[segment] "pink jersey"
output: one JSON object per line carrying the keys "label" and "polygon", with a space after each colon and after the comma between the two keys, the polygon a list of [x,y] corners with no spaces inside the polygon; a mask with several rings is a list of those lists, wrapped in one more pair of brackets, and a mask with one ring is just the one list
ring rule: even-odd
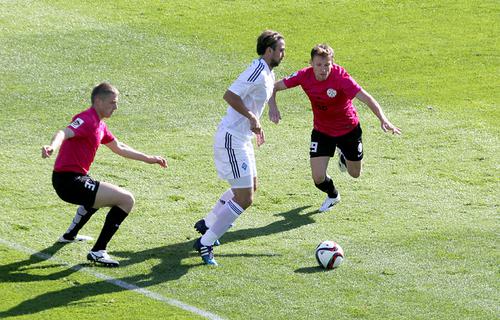
{"label": "pink jersey", "polygon": [[98,148],[101,143],[104,144],[111,142],[115,139],[113,135],[108,129],[105,123],[100,120],[94,108],[90,108],[74,116],[71,124],[67,127],[74,132],[75,136],[69,139],[64,140],[60,148],[54,167],[54,171],[59,172],[75,172],[83,174],[87,174],[93,161]]}
{"label": "pink jersey", "polygon": [[359,121],[356,110],[353,105],[352,101],[361,88],[351,76],[339,65],[333,64],[331,72],[327,79],[323,81],[316,80],[312,67],[307,67],[302,69],[283,80],[287,88],[291,88],[300,85],[309,98],[312,106],[314,121],[314,129],[328,135],[337,137],[348,133],[358,125]]}

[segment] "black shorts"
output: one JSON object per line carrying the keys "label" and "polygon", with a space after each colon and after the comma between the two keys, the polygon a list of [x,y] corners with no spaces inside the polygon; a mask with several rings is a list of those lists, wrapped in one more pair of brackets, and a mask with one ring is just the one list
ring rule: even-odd
{"label": "black shorts", "polygon": [[361,161],[363,158],[362,135],[362,130],[359,124],[353,130],[346,134],[338,137],[333,137],[325,134],[313,129],[311,135],[310,156],[311,158],[325,156],[333,157],[337,146],[342,152],[347,160],[352,161]]}
{"label": "black shorts", "polygon": [[74,204],[82,205],[91,208],[94,204],[99,185],[99,181],[93,180],[90,176],[72,172],[53,172],[52,177],[52,184],[58,196],[65,201]]}

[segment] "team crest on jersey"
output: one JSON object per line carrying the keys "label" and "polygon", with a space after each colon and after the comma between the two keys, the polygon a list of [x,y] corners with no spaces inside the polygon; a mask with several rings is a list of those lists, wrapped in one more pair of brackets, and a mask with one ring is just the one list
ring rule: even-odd
{"label": "team crest on jersey", "polygon": [[327,91],[327,93],[328,97],[333,98],[337,95],[337,91],[335,89],[331,88],[330,87]]}
{"label": "team crest on jersey", "polygon": [[76,129],[84,123],[84,122],[81,118],[77,118],[69,125],[72,127],[75,129]]}
{"label": "team crest on jersey", "polygon": [[286,77],[287,80],[296,76],[297,76],[298,72],[294,72],[294,73]]}
{"label": "team crest on jersey", "polygon": [[242,163],[241,168],[245,171],[246,171],[248,167],[246,163],[244,161],[243,164]]}

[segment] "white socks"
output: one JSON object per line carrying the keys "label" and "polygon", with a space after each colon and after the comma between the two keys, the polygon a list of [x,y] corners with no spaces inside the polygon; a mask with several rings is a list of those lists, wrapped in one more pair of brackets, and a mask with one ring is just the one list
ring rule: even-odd
{"label": "white socks", "polygon": [[211,246],[218,239],[230,228],[232,224],[239,216],[244,210],[235,202],[229,199],[219,210],[216,218],[217,218],[213,224],[201,238],[201,245]]}
{"label": "white socks", "polygon": [[220,211],[223,207],[227,201],[231,200],[234,196],[232,189],[227,189],[222,195],[213,208],[207,215],[204,219],[207,227],[211,228],[217,219],[217,217]]}
{"label": "white socks", "polygon": [[67,234],[71,233],[74,229],[80,222],[85,215],[89,213],[87,211],[81,204],[77,209],[75,216],[73,219],[71,224],[67,230],[66,233]]}

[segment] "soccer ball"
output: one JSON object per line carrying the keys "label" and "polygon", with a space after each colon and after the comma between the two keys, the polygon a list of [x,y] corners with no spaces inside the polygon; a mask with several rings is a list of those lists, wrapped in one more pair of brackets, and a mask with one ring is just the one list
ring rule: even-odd
{"label": "soccer ball", "polygon": [[320,266],[326,269],[333,269],[338,267],[342,264],[344,257],[344,252],[342,248],[336,242],[327,240],[322,242],[316,247],[315,254],[316,259]]}

